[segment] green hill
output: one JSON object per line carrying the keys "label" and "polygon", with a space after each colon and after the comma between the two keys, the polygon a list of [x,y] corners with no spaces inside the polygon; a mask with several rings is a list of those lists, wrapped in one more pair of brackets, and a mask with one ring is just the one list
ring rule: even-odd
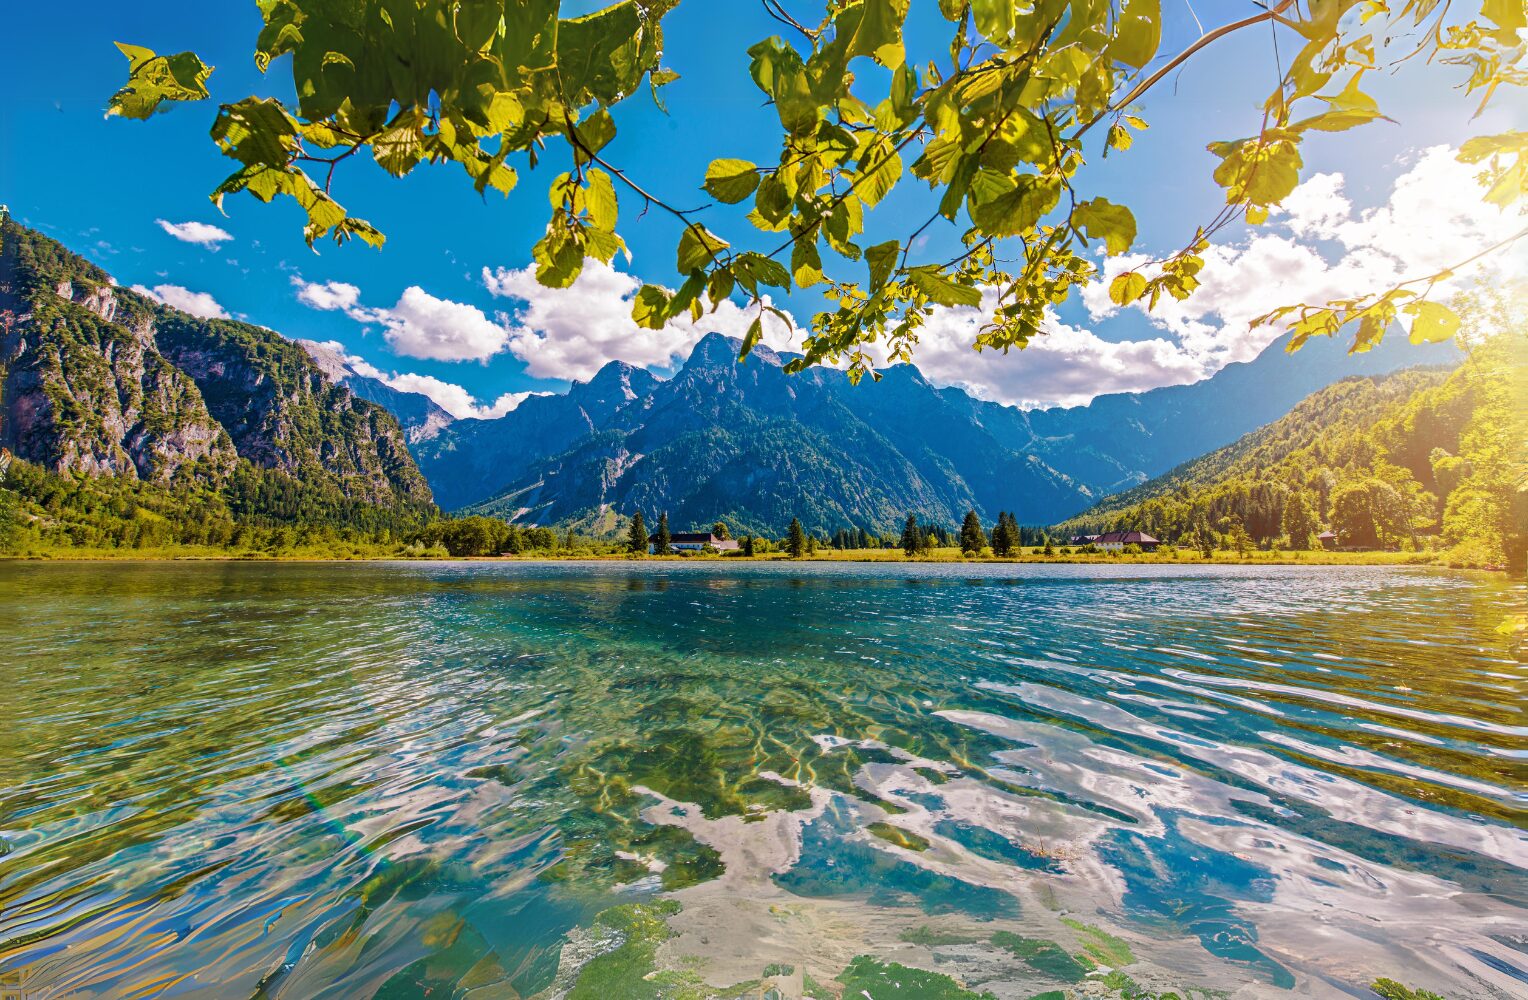
{"label": "green hill", "polygon": [[1348,378],[1309,396],[1282,418],[1143,485],[1116,495],[1055,527],[1063,535],[1135,528],[1174,545],[1198,545],[1208,541],[1300,548],[1313,548],[1318,531],[1333,530],[1340,546],[1358,548],[1442,548],[1457,565],[1522,567],[1525,542],[1524,442],[1528,437],[1528,340],[1512,332],[1476,344],[1456,370],[1414,369],[1390,375]]}

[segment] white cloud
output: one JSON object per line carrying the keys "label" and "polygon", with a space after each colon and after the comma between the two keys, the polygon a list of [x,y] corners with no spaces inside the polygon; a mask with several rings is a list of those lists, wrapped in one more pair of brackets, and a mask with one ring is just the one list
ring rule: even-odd
{"label": "white cloud", "polygon": [[372,308],[360,304],[361,290],[355,285],[337,281],[309,282],[294,274],[291,279],[299,301],[312,308],[327,311],[342,311],[356,322],[382,325],[384,338],[395,352],[403,356],[443,361],[486,360],[504,349],[510,334],[504,327],[488,319],[481,310],[468,304],[436,298],[417,286],[408,286],[392,308]]}
{"label": "white cloud", "polygon": [[377,380],[399,391],[425,395],[453,417],[460,419],[491,419],[500,417],[515,409],[529,397],[546,394],[528,391],[503,393],[490,404],[482,405],[463,387],[431,376],[414,373],[387,374],[359,356],[348,354],[344,346],[337,341],[318,342],[299,341],[331,379],[339,381],[349,373]]}
{"label": "white cloud", "polygon": [[422,394],[428,397],[453,417],[460,419],[493,419],[509,413],[530,397],[545,394],[536,392],[502,393],[492,404],[480,405],[464,387],[444,381],[432,376],[408,373],[382,377],[379,371],[376,376],[393,388],[402,391]]}
{"label": "white cloud", "polygon": [[[1230,362],[1249,360],[1284,332],[1280,325],[1251,326],[1252,320],[1280,306],[1367,296],[1454,265],[1521,229],[1521,219],[1483,202],[1472,168],[1456,161],[1451,148],[1440,146],[1423,150],[1410,168],[1396,180],[1387,204],[1355,213],[1338,174],[1318,174],[1305,181],[1289,196],[1275,219],[1288,233],[1271,226],[1256,230],[1243,244],[1216,246],[1205,253],[1200,287],[1184,302],[1165,300],[1149,315],[1153,324],[1173,334],[1181,348],[1211,373]],[[1103,279],[1086,288],[1082,298],[1094,320],[1105,319],[1119,311],[1108,299],[1108,281],[1121,271],[1145,262],[1144,256],[1110,260]],[[1478,267],[1437,285],[1431,295],[1442,300],[1482,273]],[[1528,259],[1499,254],[1493,265],[1515,275],[1528,271]]]}
{"label": "white cloud", "polygon": [[197,317],[208,318],[228,318],[229,314],[209,293],[192,291],[182,286],[170,284],[160,284],[152,288],[139,284],[131,286],[132,290],[157,302]]}
{"label": "white cloud", "polygon": [[1046,335],[1032,339],[1028,348],[1004,354],[992,351],[976,352],[972,344],[995,303],[995,294],[989,291],[981,308],[964,307],[935,310],[922,330],[914,355],[915,364],[932,383],[959,386],[981,398],[1022,406],[1083,405],[1099,394],[1134,391],[1197,381],[1205,375],[1202,366],[1179,345],[1165,338],[1111,342],[1086,329],[1068,325],[1049,315],[1043,325]]}
{"label": "white cloud", "polygon": [[[621,360],[637,366],[666,368],[683,359],[700,339],[711,332],[742,338],[756,313],[727,300],[695,322],[686,315],[658,331],[639,328],[631,318],[631,300],[642,282],[591,258],[574,284],[566,289],[545,288],[536,281],[533,268],[482,270],[483,280],[491,294],[521,303],[510,315],[508,350],[526,364],[527,373],[535,377],[586,381],[610,360]],[[778,318],[766,313],[764,345],[784,350],[795,349],[799,341]]]}
{"label": "white cloud", "polygon": [[231,234],[217,226],[194,221],[179,223],[172,223],[164,219],[155,220],[161,229],[176,240],[201,246],[207,249],[215,251],[224,243],[235,239]]}
{"label": "white cloud", "polygon": [[385,339],[396,353],[411,357],[443,361],[486,360],[504,349],[511,333],[504,327],[490,320],[477,308],[467,304],[436,298],[416,285],[404,290],[396,305],[388,309],[374,310],[374,319],[383,325]]}
{"label": "white cloud", "polygon": [[334,281],[318,283],[305,282],[300,276],[292,275],[291,282],[297,289],[297,297],[300,302],[312,308],[325,311],[343,310],[348,312],[359,305],[360,289],[355,285]]}

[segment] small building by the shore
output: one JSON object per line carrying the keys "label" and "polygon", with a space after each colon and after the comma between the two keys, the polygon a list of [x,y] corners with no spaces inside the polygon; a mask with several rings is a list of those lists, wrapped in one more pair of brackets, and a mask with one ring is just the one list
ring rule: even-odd
{"label": "small building by the shore", "polygon": [[1067,543],[1074,546],[1085,546],[1091,544],[1095,544],[1101,536],[1095,534],[1091,535],[1078,534],[1073,536]]}
{"label": "small building by the shore", "polygon": [[1092,543],[1103,551],[1119,551],[1130,545],[1136,545],[1144,552],[1155,552],[1161,543],[1158,539],[1141,531],[1119,531],[1105,533],[1096,537]]}
{"label": "small building by the shore", "polygon": [[[735,539],[723,539],[710,532],[677,532],[670,535],[670,547],[675,551],[699,552],[708,546],[720,552],[739,550],[739,542]],[[656,540],[650,537],[649,552],[653,554],[656,550]]]}
{"label": "small building by the shore", "polygon": [[1335,550],[1338,546],[1338,536],[1333,531],[1324,531],[1316,537],[1323,550]]}

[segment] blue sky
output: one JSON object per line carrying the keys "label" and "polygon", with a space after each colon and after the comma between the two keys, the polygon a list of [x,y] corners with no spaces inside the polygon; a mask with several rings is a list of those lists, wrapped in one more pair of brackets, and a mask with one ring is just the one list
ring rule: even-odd
{"label": "blue sky", "polygon": [[[231,169],[206,136],[214,105],[184,105],[145,123],[103,117],[104,103],[124,78],[125,61],[111,44],[118,39],[169,52],[192,49],[217,68],[210,82],[215,99],[288,94],[290,82],[285,60],[262,78],[249,54],[260,23],[255,4],[179,0],[132,5],[87,0],[67,8],[13,3],[2,16],[8,52],[0,68],[8,99],[0,109],[0,199],[15,215],[96,260],[125,285],[187,288],[231,314],[296,337],[335,342],[385,375],[437,380],[488,404],[507,393],[559,389],[571,377],[586,377],[593,358],[620,357],[664,371],[698,333],[686,330],[645,341],[620,326],[621,294],[639,279],[670,282],[676,228],[657,212],[632,222],[639,207],[623,192],[623,233],[634,255],[616,274],[595,275],[573,292],[526,302],[502,293],[527,290],[511,273],[526,266],[546,219],[546,186],[563,165],[554,154],[506,198],[476,196],[456,166],[423,167],[399,182],[357,157],[336,179],[336,197],[389,235],[381,252],[359,245],[305,248],[295,207],[232,197],[221,216],[206,195]],[[1261,346],[1239,317],[1273,288],[1338,287],[1362,255],[1405,241],[1427,244],[1439,226],[1461,247],[1492,226],[1448,198],[1462,175],[1424,150],[1515,124],[1502,106],[1472,125],[1442,84],[1454,77],[1421,69],[1369,85],[1396,121],[1308,142],[1306,175],[1328,177],[1303,195],[1303,209],[1256,233],[1228,232],[1216,294],[1164,321],[1078,299],[1059,310],[1056,343],[998,360],[966,353],[973,318],[954,314],[932,335],[925,368],[938,381],[965,384],[990,397],[1023,403],[1081,402],[1090,392],[1189,380]],[[666,89],[667,116],[641,96],[615,109],[621,133],[606,155],[676,204],[705,202],[697,185],[710,158],[731,155],[769,163],[777,157],[776,119],[748,78],[746,47],[776,31],[757,2],[685,0],[666,21],[666,61],[682,78]],[[1152,126],[1128,153],[1093,162],[1086,179],[1100,193],[1133,206],[1147,253],[1175,247],[1221,204],[1205,142],[1250,134],[1276,77],[1269,33],[1261,29],[1234,34],[1198,55],[1141,103]],[[482,360],[440,360],[405,337],[388,341],[383,328],[411,287],[419,323],[506,322],[519,333]],[[897,236],[928,201],[921,184],[905,182],[872,219],[871,235]],[[1164,54],[1187,45],[1199,33],[1186,2],[1167,0]],[[930,0],[915,0],[909,35],[936,50],[947,36]],[[299,282],[357,288],[352,310],[317,308],[321,293],[299,300]],[[232,237],[213,248],[175,239],[159,222],[217,226]],[[1385,211],[1420,170],[1421,202],[1364,223],[1366,210]],[[718,207],[707,224],[730,237],[747,235],[740,213]],[[950,225],[930,233],[929,257],[957,245],[958,229]],[[1388,263],[1395,274],[1429,263],[1415,247]],[[808,291],[787,304],[802,322],[819,306]],[[1250,3],[1208,5],[1223,19],[1255,10]],[[1424,209],[1443,212],[1430,231],[1414,216]]]}

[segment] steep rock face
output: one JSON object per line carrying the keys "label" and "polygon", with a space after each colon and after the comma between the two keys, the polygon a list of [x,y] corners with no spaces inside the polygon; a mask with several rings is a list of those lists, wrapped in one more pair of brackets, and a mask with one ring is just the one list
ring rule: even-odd
{"label": "steep rock face", "polygon": [[168,362],[157,350],[152,323],[139,296],[112,288],[108,275],[8,220],[0,228],[0,443],[22,458],[58,471],[124,476],[163,483],[190,466],[217,480],[229,473],[236,458],[233,443],[208,410],[195,382]]}
{"label": "steep rock face", "polygon": [[228,481],[241,463],[281,473],[324,494],[388,509],[428,509],[432,499],[394,416],[328,378],[300,346],[267,329],[237,322],[195,318],[113,285],[108,274],[45,237],[6,218],[0,225],[0,443],[22,458],[55,470],[166,481],[187,470],[216,483]]}
{"label": "steep rock face", "polygon": [[261,327],[225,320],[196,318],[164,307],[156,308],[157,343],[165,357],[195,380],[212,414],[228,432],[240,456],[262,467],[281,471],[298,478],[331,478],[349,498],[376,505],[431,502],[429,489],[408,451],[402,428],[391,414],[329,379],[301,346]]}

